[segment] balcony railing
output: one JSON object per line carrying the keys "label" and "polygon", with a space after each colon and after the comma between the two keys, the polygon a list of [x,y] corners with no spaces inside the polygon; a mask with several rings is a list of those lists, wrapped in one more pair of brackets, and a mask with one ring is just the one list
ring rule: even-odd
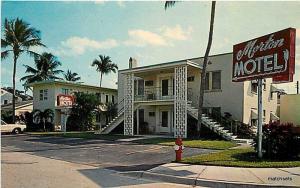
{"label": "balcony railing", "polygon": [[162,100],[167,100],[174,99],[174,92],[173,87],[164,88],[158,87],[147,87],[146,89],[145,87],[143,91],[140,90],[138,93],[135,93],[134,100],[137,101],[145,101]]}

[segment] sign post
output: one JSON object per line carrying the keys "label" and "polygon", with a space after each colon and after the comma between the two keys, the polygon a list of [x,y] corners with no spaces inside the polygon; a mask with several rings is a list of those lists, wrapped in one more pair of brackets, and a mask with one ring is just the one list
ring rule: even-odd
{"label": "sign post", "polygon": [[261,158],[262,158],[262,117],[263,113],[261,112],[263,112],[262,99],[262,79],[260,79],[262,78],[258,79],[258,157]]}
{"label": "sign post", "polygon": [[263,120],[262,89],[262,79],[267,78],[273,78],[273,83],[283,83],[292,82],[295,69],[295,47],[296,29],[292,28],[286,29],[244,42],[237,44],[233,46],[233,56],[232,79],[233,82],[242,82],[250,80],[258,80],[258,130],[257,134],[258,140],[258,148],[257,146],[258,157],[261,158],[262,156],[262,136],[263,138],[262,129]]}
{"label": "sign post", "polygon": [[74,102],[74,97],[71,95],[64,95],[62,94],[57,96],[57,106],[62,107],[61,112],[61,113],[63,116],[63,121],[62,126],[61,124],[63,130],[62,130],[65,134],[66,132],[66,128],[67,120],[70,114],[69,115],[69,110],[72,106]]}

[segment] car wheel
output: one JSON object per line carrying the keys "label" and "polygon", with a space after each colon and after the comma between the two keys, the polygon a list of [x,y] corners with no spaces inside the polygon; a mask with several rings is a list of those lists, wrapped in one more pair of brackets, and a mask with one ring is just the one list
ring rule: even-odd
{"label": "car wheel", "polygon": [[18,134],[22,131],[18,128],[15,128],[13,131],[14,134]]}

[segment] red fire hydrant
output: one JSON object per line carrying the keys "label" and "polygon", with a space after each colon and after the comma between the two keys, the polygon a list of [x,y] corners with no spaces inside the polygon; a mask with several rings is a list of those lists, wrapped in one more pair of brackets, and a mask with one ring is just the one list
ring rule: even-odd
{"label": "red fire hydrant", "polygon": [[176,157],[176,162],[178,162],[182,160],[182,154],[184,147],[182,143],[182,139],[179,137],[178,137],[175,142],[174,151],[175,149]]}

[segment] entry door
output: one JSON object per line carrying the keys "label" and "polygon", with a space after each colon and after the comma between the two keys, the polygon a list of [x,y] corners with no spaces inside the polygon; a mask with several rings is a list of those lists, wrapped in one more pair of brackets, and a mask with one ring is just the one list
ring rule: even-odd
{"label": "entry door", "polygon": [[167,79],[163,79],[161,82],[161,83],[162,96],[168,96],[169,95],[168,91],[169,85],[169,80]]}
{"label": "entry door", "polygon": [[168,132],[166,133],[170,132],[170,115],[169,111],[163,110],[161,111],[160,112],[160,132]]}

